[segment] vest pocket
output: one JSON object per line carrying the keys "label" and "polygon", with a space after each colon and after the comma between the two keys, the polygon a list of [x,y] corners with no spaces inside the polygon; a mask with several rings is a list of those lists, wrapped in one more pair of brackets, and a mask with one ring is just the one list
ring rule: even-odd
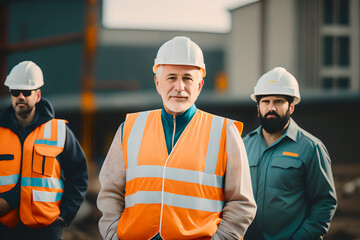
{"label": "vest pocket", "polygon": [[44,155],[44,151],[40,151],[42,152],[40,154],[38,150],[37,152],[37,148],[36,144],[34,148],[33,161],[33,165],[32,170],[37,173],[46,176],[52,176],[55,171],[55,164],[56,158],[53,156]]}
{"label": "vest pocket", "polygon": [[61,203],[62,192],[57,192],[52,189],[49,192],[48,188],[46,189],[38,187],[33,187],[31,193],[31,210],[32,216],[34,220],[31,224],[27,224],[28,226],[33,227],[44,227],[49,225],[54,222],[59,215],[60,211],[59,207]]}

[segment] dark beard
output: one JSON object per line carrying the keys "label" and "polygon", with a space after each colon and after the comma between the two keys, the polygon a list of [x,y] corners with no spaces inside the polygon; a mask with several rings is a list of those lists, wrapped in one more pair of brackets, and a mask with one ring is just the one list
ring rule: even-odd
{"label": "dark beard", "polygon": [[[280,131],[283,130],[286,125],[289,121],[290,117],[290,111],[289,113],[290,108],[289,108],[286,113],[283,117],[280,117],[276,112],[272,111],[265,114],[263,117],[259,111],[259,117],[260,123],[265,131],[269,133],[275,133]],[[277,117],[275,118],[265,118],[269,115],[274,115]]]}
{"label": "dark beard", "polygon": [[29,115],[33,109],[35,107],[30,107],[26,102],[20,101],[18,102],[20,103],[24,103],[25,105],[25,107],[21,108],[20,107],[17,111],[16,109],[16,115],[23,119],[26,119]]}

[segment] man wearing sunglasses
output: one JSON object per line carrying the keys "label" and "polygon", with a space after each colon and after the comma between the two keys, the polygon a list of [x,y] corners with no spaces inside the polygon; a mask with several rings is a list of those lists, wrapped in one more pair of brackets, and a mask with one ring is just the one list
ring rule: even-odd
{"label": "man wearing sunglasses", "polygon": [[77,140],[72,132],[67,126],[66,121],[54,118],[55,113],[50,103],[41,97],[40,87],[44,84],[42,71],[36,64],[30,61],[24,61],[15,66],[7,77],[5,83],[9,90],[12,106],[8,107],[0,116],[0,239],[62,239],[62,229],[72,221],[84,199],[86,193],[88,181],[88,171],[86,158]]}

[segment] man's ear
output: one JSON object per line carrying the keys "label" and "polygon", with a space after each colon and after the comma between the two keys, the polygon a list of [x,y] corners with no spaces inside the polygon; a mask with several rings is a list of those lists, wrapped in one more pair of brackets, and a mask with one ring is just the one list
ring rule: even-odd
{"label": "man's ear", "polygon": [[290,115],[292,115],[295,109],[295,104],[293,103],[291,103],[289,107],[289,111]]}
{"label": "man's ear", "polygon": [[41,99],[41,90],[39,89],[35,91],[35,92],[37,96],[36,103],[38,103]]}
{"label": "man's ear", "polygon": [[204,81],[201,77],[201,80],[199,82],[198,91],[198,95],[199,95],[201,91],[204,84]]}
{"label": "man's ear", "polygon": [[154,77],[154,82],[158,93],[160,94],[159,89],[159,80],[156,74]]}

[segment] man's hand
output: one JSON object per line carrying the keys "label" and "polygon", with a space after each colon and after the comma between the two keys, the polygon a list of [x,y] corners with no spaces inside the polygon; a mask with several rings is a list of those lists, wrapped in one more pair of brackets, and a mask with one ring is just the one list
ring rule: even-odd
{"label": "man's hand", "polygon": [[1,198],[0,199],[0,217],[4,216],[6,214],[11,211],[10,205],[8,203],[5,199]]}
{"label": "man's hand", "polygon": [[62,217],[58,216],[57,219],[57,221],[61,221],[63,225],[64,226],[68,226],[68,225]]}

